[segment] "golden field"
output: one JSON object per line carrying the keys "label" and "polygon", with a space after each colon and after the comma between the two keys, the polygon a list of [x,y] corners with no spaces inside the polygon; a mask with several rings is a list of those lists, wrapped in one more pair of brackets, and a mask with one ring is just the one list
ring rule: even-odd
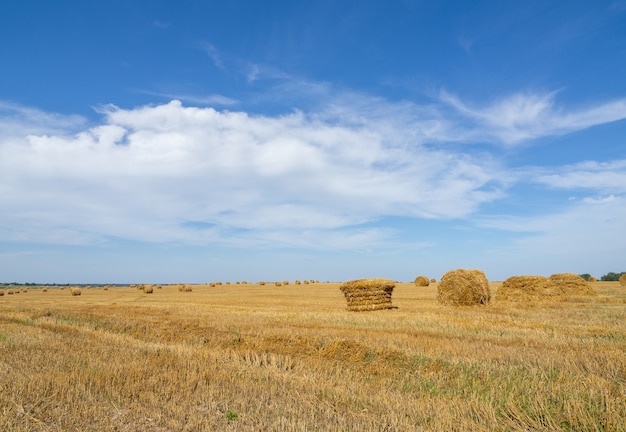
{"label": "golden field", "polygon": [[[275,286],[271,284],[194,285],[191,292],[180,292],[176,286],[165,286],[149,294],[130,287],[82,288],[81,296],[72,296],[66,288],[34,289],[0,297],[0,431],[532,431],[626,431],[626,288],[613,281],[592,283],[598,295],[555,302],[504,303],[494,300],[487,306],[456,307],[436,303],[436,284],[420,288],[411,283],[399,283],[392,294],[396,309],[373,312],[349,312],[338,283]],[[499,283],[489,284],[494,294]]]}

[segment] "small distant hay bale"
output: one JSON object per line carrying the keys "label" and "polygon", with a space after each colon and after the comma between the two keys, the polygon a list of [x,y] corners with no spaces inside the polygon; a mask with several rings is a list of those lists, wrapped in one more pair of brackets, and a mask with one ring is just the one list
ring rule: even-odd
{"label": "small distant hay bale", "polygon": [[431,278],[430,281],[430,283],[436,283],[437,282],[435,278]]}
{"label": "small distant hay bale", "polygon": [[71,287],[69,288],[71,296],[79,296],[81,295],[81,291],[80,288],[76,287]]}
{"label": "small distant hay bale", "polygon": [[45,286],[42,290],[42,292],[47,292],[48,290],[47,286],[46,288]]}
{"label": "small distant hay bale", "polygon": [[286,280],[281,283],[284,285],[288,285],[291,283],[287,280]]}
{"label": "small distant hay bale", "polygon": [[262,280],[258,282],[258,285],[264,286],[265,285],[265,281],[262,281]]}
{"label": "small distant hay bale", "polygon": [[373,278],[369,279],[361,279],[349,281],[344,283],[339,287],[346,299],[347,305],[349,311],[370,311],[390,309],[394,308],[392,304],[392,293],[396,283],[392,280],[380,278]]}
{"label": "small distant hay bale", "polygon": [[0,296],[4,296],[5,294],[5,290],[0,290]]}
{"label": "small distant hay bale", "polygon": [[8,290],[7,291],[7,295],[13,295],[14,293],[15,292],[11,289],[10,289]]}
{"label": "small distant hay bale", "polygon": [[216,283],[210,283],[210,287],[216,287]]}
{"label": "small distant hay bale", "polygon": [[588,282],[597,282],[597,278],[596,278],[592,276],[590,278],[589,276]]}
{"label": "small distant hay bale", "polygon": [[423,276],[417,276],[414,281],[415,286],[419,286],[417,287],[424,286],[429,286],[430,282],[430,281],[428,278],[428,277],[421,275]]}
{"label": "small distant hay bale", "polygon": [[275,286],[282,286],[282,283],[280,281],[276,281],[275,284]]}
{"label": "small distant hay bale", "polygon": [[625,273],[621,275],[619,279],[619,282],[621,286],[626,286],[626,273]]}
{"label": "small distant hay bale", "polygon": [[247,285],[248,283],[248,282],[244,280],[245,281],[241,281],[242,286],[243,285]]}
{"label": "small distant hay bale", "polygon": [[304,280],[303,283],[304,284],[309,284],[309,281],[308,280]]}
{"label": "small distant hay bale", "polygon": [[437,300],[442,304],[456,306],[475,305],[488,304],[491,299],[491,294],[488,280],[484,273],[480,270],[457,269],[450,271],[443,275],[437,287]]}
{"label": "small distant hay bale", "polygon": [[143,286],[143,292],[146,294],[152,294],[154,289],[152,284],[147,284]]}
{"label": "small distant hay bale", "polygon": [[226,285],[230,285],[230,281],[226,281],[228,282],[225,282]]}
{"label": "small distant hay bale", "polygon": [[192,286],[187,284],[183,284],[183,288],[182,291],[185,292],[192,292]]}

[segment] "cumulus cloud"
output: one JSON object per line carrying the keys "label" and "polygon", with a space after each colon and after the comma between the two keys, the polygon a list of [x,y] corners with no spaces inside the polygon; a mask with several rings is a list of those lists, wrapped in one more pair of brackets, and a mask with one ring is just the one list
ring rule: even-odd
{"label": "cumulus cloud", "polygon": [[103,122],[73,133],[33,133],[19,139],[5,139],[0,142],[0,166],[4,179],[0,191],[4,209],[0,221],[3,240],[79,244],[103,241],[108,237],[203,244],[222,242],[251,242],[260,245],[282,240],[293,245],[303,241],[319,245],[374,245],[395,234],[362,225],[387,216],[405,216],[421,218],[458,218],[474,212],[478,206],[501,196],[498,165],[492,161],[408,144],[424,131],[407,122],[404,128],[386,118],[364,123],[294,112],[283,116],[255,116],[242,112],[219,112],[212,108],[185,107],[177,100],[167,104],[124,109],[111,106],[101,108]]}
{"label": "cumulus cloud", "polygon": [[541,93],[518,93],[502,99],[483,108],[471,107],[452,94],[442,90],[439,97],[442,101],[452,107],[460,114],[476,124],[467,127],[467,139],[486,139],[508,145],[515,145],[528,140],[545,136],[561,135],[598,125],[626,119],[626,99],[620,99],[600,105],[572,112],[565,112],[555,106],[555,97],[557,92]]}

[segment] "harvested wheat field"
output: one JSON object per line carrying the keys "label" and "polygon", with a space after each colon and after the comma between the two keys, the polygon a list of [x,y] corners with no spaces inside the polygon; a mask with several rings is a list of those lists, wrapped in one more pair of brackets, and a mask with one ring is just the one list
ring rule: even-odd
{"label": "harvested wheat field", "polygon": [[[181,292],[176,285],[164,286],[149,295],[138,289],[110,286],[108,290],[93,287],[74,297],[60,288],[30,289],[28,295],[0,296],[0,431],[337,431],[526,431],[531,430],[626,431],[626,290],[617,282],[596,282],[591,284],[597,295],[552,301],[524,303],[491,301],[489,305],[454,307],[438,304],[436,289],[397,282],[393,291],[394,309],[366,312],[349,312],[339,284],[323,283],[281,286],[270,284],[193,285],[193,290]],[[495,293],[501,284],[491,282],[490,289]]]}

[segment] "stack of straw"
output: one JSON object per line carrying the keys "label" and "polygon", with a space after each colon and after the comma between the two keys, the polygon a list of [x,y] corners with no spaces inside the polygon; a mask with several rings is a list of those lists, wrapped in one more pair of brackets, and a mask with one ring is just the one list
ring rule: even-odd
{"label": "stack of straw", "polygon": [[353,311],[370,311],[388,309],[393,308],[392,303],[392,293],[395,286],[395,282],[391,280],[379,278],[363,279],[349,281],[344,283],[340,286],[340,290],[343,292],[347,302],[348,310]]}

